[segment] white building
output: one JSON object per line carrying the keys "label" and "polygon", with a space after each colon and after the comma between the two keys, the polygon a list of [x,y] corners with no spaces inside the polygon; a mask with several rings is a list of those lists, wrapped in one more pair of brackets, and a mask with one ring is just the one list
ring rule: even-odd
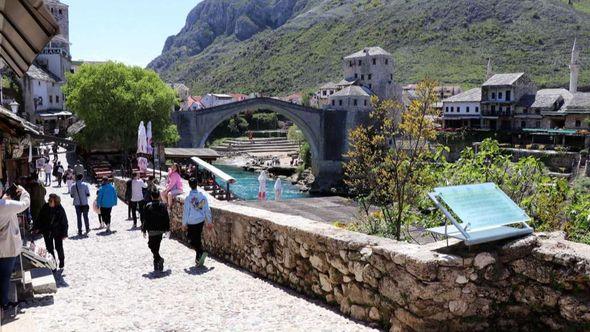
{"label": "white building", "polygon": [[201,101],[202,105],[206,108],[209,108],[226,104],[231,103],[235,101],[233,96],[228,94],[214,94],[211,93],[204,95]]}
{"label": "white building", "polygon": [[66,129],[72,122],[72,113],[66,110],[64,96],[61,89],[66,80],[66,73],[71,72],[73,67],[70,54],[69,31],[69,7],[57,0],[45,0],[45,5],[58,23],[61,32],[54,37],[41,52],[22,80],[23,86],[24,117],[30,121],[43,126],[46,133],[64,133]]}
{"label": "white building", "polygon": [[444,128],[460,128],[464,127],[469,128],[481,128],[481,119],[480,104],[482,95],[481,88],[475,88],[442,100],[442,110],[443,124]]}
{"label": "white building", "polygon": [[343,110],[368,111],[372,109],[371,102],[371,98],[374,94],[368,88],[361,86],[351,85],[333,94],[330,98],[330,105],[328,106],[330,109]]}

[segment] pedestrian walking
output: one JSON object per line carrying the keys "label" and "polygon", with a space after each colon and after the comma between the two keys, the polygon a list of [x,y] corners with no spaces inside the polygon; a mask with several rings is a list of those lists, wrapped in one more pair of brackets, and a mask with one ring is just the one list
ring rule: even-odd
{"label": "pedestrian walking", "polygon": [[150,197],[150,202],[147,203],[142,213],[143,217],[142,232],[144,237],[148,234],[148,246],[153,255],[154,271],[163,271],[164,260],[159,253],[161,241],[164,234],[170,230],[170,219],[167,207],[164,203],[160,201],[160,193],[157,191],[152,191],[149,193]]}
{"label": "pedestrian walking", "polygon": [[102,220],[105,224],[107,233],[111,233],[111,212],[113,207],[117,205],[117,195],[116,190],[110,181],[108,177],[102,177],[102,184],[98,191],[97,196],[97,204],[100,211]]}
{"label": "pedestrian walking", "polygon": [[72,185],[75,183],[75,179],[74,170],[70,167],[68,167],[65,177],[65,182],[68,189],[67,194],[70,194]]}
{"label": "pedestrian walking", "polygon": [[11,303],[8,296],[10,285],[10,278],[15,266],[17,259],[21,252],[22,242],[17,214],[26,210],[30,205],[30,194],[22,187],[13,185],[7,189],[0,201],[0,303],[3,311],[8,309],[12,306],[16,306],[16,303]]}
{"label": "pedestrian walking", "polygon": [[76,178],[76,182],[72,186],[70,191],[70,195],[73,199],[73,204],[75,208],[76,212],[77,220],[78,236],[82,236],[82,216],[84,219],[86,235],[90,232],[89,220],[88,216],[89,208],[88,198],[89,200],[90,194],[89,185],[83,181],[83,176],[79,174]]}
{"label": "pedestrian walking", "polygon": [[277,177],[277,178],[274,185],[275,199],[275,201],[280,201],[282,196],[283,188],[282,183],[280,177]]}
{"label": "pedestrian walking", "polygon": [[141,212],[145,207],[151,200],[151,193],[154,192],[159,192],[157,181],[154,176],[149,176],[147,182],[146,181],[146,186],[143,190],[143,199],[140,203],[140,221],[143,226],[144,221],[145,222],[143,214]]}
{"label": "pedestrian walking", "polygon": [[74,170],[75,176],[82,175],[84,175],[84,168],[82,164],[79,163],[74,166]]}
{"label": "pedestrian walking", "polygon": [[54,160],[57,161],[58,159],[58,147],[57,143],[54,143],[52,147],[53,154],[54,156]]}
{"label": "pedestrian walking", "polygon": [[65,172],[64,167],[62,166],[60,161],[58,161],[56,165],[56,175],[58,186],[59,187],[61,188],[62,186],[62,182],[63,176]]}
{"label": "pedestrian walking", "polygon": [[137,228],[137,213],[143,213],[143,212],[140,206],[140,202],[144,199],[144,195],[143,191],[147,186],[147,185],[140,176],[140,172],[136,172],[133,180],[131,186],[131,193],[128,204],[131,206],[133,222],[133,228]]}
{"label": "pedestrian walking", "polygon": [[169,170],[168,175],[168,182],[166,188],[162,193],[162,200],[170,209],[172,205],[175,198],[179,195],[183,193],[182,180],[180,173],[180,169],[178,164],[175,162]]}
{"label": "pedestrian walking", "polygon": [[128,215],[127,220],[132,220],[132,208],[130,202],[131,202],[132,188],[132,178],[131,178],[126,181],[126,188],[125,193],[124,200],[127,205],[127,213]]}
{"label": "pedestrian walking", "polygon": [[45,186],[50,186],[52,181],[52,177],[53,165],[48,159],[47,161],[44,168],[45,176]]}
{"label": "pedestrian walking", "polygon": [[197,267],[203,265],[208,254],[202,249],[202,233],[205,222],[208,229],[212,228],[212,217],[207,197],[198,189],[198,183],[196,178],[189,179],[189,184],[191,191],[185,200],[182,223],[185,229],[186,230],[190,245],[196,252],[195,263]]}
{"label": "pedestrian walking", "polygon": [[63,246],[63,240],[68,237],[68,222],[66,212],[61,204],[61,200],[59,196],[53,193],[49,195],[48,202],[43,205],[38,219],[34,221],[33,232],[42,234],[45,242],[47,252],[49,252],[56,260],[55,251],[57,251],[57,257],[59,260],[59,268],[63,270],[65,262],[65,258]]}

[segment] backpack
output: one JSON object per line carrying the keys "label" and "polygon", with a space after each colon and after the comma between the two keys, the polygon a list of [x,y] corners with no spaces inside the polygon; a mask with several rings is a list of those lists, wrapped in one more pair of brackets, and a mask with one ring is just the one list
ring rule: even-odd
{"label": "backpack", "polygon": [[170,220],[168,212],[166,205],[161,202],[157,201],[152,201],[146,204],[145,211],[146,230],[159,231],[170,231]]}

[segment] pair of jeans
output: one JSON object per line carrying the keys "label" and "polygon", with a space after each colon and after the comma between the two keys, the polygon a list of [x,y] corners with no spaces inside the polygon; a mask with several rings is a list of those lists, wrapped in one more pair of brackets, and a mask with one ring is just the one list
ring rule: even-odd
{"label": "pair of jeans", "polygon": [[88,204],[83,206],[75,206],[77,220],[78,234],[82,233],[82,218],[83,216],[84,220],[86,232],[90,232],[89,222],[88,211],[89,213],[89,208]]}
{"label": "pair of jeans", "polygon": [[[129,207],[131,208],[131,212],[134,226],[135,225],[137,225],[137,214],[139,207],[139,202],[135,202],[131,201],[129,203]],[[141,211],[140,212],[141,214]]]}
{"label": "pair of jeans", "polygon": [[153,254],[154,262],[160,261],[161,257],[159,254],[160,246],[162,239],[163,234],[158,234],[160,235],[149,236],[148,241],[148,246]]}
{"label": "pair of jeans", "polygon": [[59,260],[60,266],[61,268],[64,264],[65,258],[63,246],[63,239],[61,238],[57,238],[53,237],[50,233],[43,234],[47,252],[49,252],[54,258],[55,259],[56,258],[55,253],[56,250],[57,252],[57,257]]}
{"label": "pair of jeans", "polygon": [[111,214],[112,208],[104,208],[102,207],[100,208],[102,221],[108,226],[110,225],[111,221]]}
{"label": "pair of jeans", "polygon": [[8,295],[10,287],[10,278],[14,269],[18,256],[14,257],[0,258],[0,290],[1,294],[0,305],[4,306],[8,305],[9,299]]}
{"label": "pair of jeans", "polygon": [[46,173],[45,176],[45,184],[46,186],[50,186],[51,184],[51,175],[52,177],[51,173]]}
{"label": "pair of jeans", "polygon": [[205,222],[201,222],[201,223],[193,225],[188,224],[188,237],[190,246],[196,251],[196,257],[198,260],[203,252],[204,252],[202,246],[202,233]]}

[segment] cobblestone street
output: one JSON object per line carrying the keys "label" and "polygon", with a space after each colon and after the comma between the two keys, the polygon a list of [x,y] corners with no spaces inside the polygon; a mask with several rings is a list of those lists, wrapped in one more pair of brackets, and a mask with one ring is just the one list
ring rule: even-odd
{"label": "cobblestone street", "polygon": [[[127,206],[121,202],[113,209],[113,234],[107,235],[101,230],[96,230],[98,223],[97,217],[91,211],[91,233],[88,238],[76,238],[76,218],[71,199],[64,188],[50,188],[47,193],[54,192],[62,195],[62,203],[68,213],[70,239],[64,242],[66,263],[57,294],[36,298],[33,302],[23,305],[24,315],[35,320],[37,331],[216,331],[224,330],[241,331],[357,331],[371,330],[365,326],[354,322],[333,311],[226,264],[210,259],[206,263],[207,269],[197,270],[193,267],[194,252],[175,240],[163,239],[161,253],[166,260],[164,274],[159,276],[152,274],[152,258],[146,242],[139,230],[131,230],[132,221],[127,221]],[[96,195],[96,189],[92,188],[92,200]]]}

